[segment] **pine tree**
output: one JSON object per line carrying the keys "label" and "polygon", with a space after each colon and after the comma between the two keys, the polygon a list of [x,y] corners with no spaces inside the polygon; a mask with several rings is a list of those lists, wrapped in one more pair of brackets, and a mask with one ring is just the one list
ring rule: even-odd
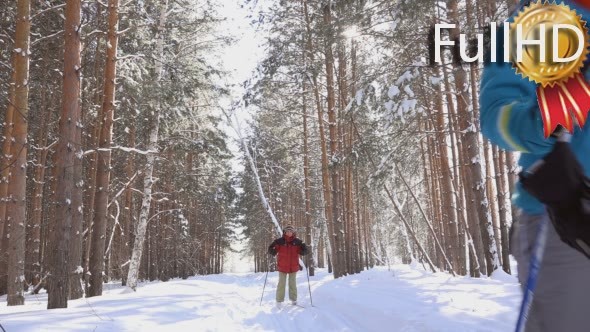
{"label": "pine tree", "polygon": [[29,100],[30,16],[31,5],[29,0],[18,0],[17,5],[17,23],[15,33],[14,103],[12,137],[14,138],[9,155],[14,159],[10,162],[11,172],[7,193],[8,201],[6,205],[6,227],[9,235],[8,244],[8,262],[7,266],[8,276],[8,305],[24,305],[24,267],[25,255],[26,203],[27,145]]}

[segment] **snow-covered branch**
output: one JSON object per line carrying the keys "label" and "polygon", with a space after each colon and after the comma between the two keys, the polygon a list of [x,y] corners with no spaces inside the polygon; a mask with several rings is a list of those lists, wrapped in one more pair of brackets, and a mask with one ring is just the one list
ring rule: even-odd
{"label": "snow-covered branch", "polygon": [[135,179],[140,172],[138,171],[135,172],[135,173],[124,186],[112,199],[107,206],[107,210],[108,209],[114,201],[116,203],[117,198],[128,188]]}
{"label": "snow-covered branch", "polygon": [[36,17],[41,15],[47,12],[65,7],[67,5],[64,3],[62,4],[61,4],[51,7],[45,9],[40,11],[30,17],[31,21],[35,19]]}
{"label": "snow-covered branch", "polygon": [[88,155],[97,152],[97,151],[102,152],[106,152],[114,150],[120,150],[126,152],[132,152],[144,155],[152,154],[156,154],[159,152],[155,150],[142,150],[135,148],[118,146],[114,146],[110,148],[103,148],[95,149],[84,151],[83,155]]}
{"label": "snow-covered branch", "polygon": [[122,231],[121,227],[119,222],[120,210],[119,204],[117,200],[115,200],[115,205],[117,209],[116,215],[114,217],[114,223],[111,234],[109,240],[108,246],[105,252],[105,257],[107,257],[110,251],[115,232],[117,227]]}
{"label": "snow-covered branch", "polygon": [[268,201],[264,192],[256,166],[245,138],[243,136],[241,129],[240,123],[234,111],[232,115],[235,121],[224,111],[225,116],[226,116],[229,123],[232,128],[237,134],[254,176],[261,201],[265,209],[269,215],[272,221],[276,228],[277,233],[279,236],[282,235],[282,230],[280,224],[273,211]]}
{"label": "snow-covered branch", "polygon": [[57,36],[63,33],[64,31],[65,30],[61,30],[57,32],[47,36],[41,37],[31,42],[31,46],[33,46],[44,40],[52,38]]}

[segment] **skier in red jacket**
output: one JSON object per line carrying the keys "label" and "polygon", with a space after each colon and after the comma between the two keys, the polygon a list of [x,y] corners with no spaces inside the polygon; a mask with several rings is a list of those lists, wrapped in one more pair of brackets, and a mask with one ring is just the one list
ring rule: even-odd
{"label": "skier in red jacket", "polygon": [[299,269],[299,255],[307,255],[307,247],[300,239],[296,237],[296,233],[292,225],[287,225],[283,230],[283,236],[273,241],[268,248],[268,253],[274,256],[278,254],[277,261],[277,268],[279,272],[279,281],[276,293],[276,297],[277,305],[280,307],[285,297],[285,289],[287,276],[288,276],[289,286],[289,298],[294,306],[297,304],[296,274]]}

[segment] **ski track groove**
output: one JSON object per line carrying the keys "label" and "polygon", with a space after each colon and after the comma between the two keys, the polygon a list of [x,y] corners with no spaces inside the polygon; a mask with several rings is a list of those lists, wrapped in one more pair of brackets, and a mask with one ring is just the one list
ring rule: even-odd
{"label": "ski track groove", "polygon": [[[365,273],[337,279],[324,272],[309,278],[315,306],[311,306],[306,274],[297,275],[298,303],[305,308],[288,304],[288,289],[282,309],[275,306],[275,297],[278,275],[271,272],[268,277],[261,306],[261,295],[265,278],[264,273],[224,274],[192,277],[186,280],[175,279],[167,282],[147,282],[140,284],[137,293],[130,293],[116,284],[105,284],[105,296],[71,301],[69,309],[59,309],[48,312],[43,307],[48,295],[26,296],[28,305],[18,308],[0,307],[0,320],[9,332],[49,331],[118,331],[143,332],[160,330],[176,332],[189,331],[279,331],[284,332],[307,331],[376,331],[415,332],[504,331],[511,326],[512,315],[497,310],[517,302],[501,293],[508,290],[517,294],[518,286],[487,281],[484,289],[478,289],[483,284],[467,279],[448,279],[444,276],[429,275],[409,268],[402,268],[393,275],[382,271]],[[465,297],[471,297],[476,294],[480,307],[465,302]],[[480,304],[487,301],[497,306],[489,308]],[[38,329],[32,328],[27,322],[33,322]]]}

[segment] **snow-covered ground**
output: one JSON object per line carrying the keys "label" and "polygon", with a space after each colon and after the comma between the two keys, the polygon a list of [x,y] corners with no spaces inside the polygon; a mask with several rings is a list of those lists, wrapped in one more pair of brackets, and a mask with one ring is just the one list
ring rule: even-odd
{"label": "snow-covered ground", "polygon": [[265,273],[237,273],[194,277],[187,280],[177,280],[141,284],[135,294],[116,284],[105,285],[104,296],[70,301],[67,309],[46,310],[47,300],[46,294],[26,296],[26,306],[6,307],[6,297],[0,297],[0,322],[7,332],[40,331],[153,331],[169,332],[194,331],[448,331],[511,331],[515,322],[521,295],[515,277],[501,273],[490,278],[478,279],[451,276],[445,273],[430,273],[417,266],[393,265],[390,270],[381,267],[335,280],[323,269],[310,279],[313,304],[312,308],[305,273],[298,273],[299,303],[306,308],[288,305],[278,310],[273,301],[278,278],[276,273],[269,273],[262,306],[259,305],[265,277]]}

